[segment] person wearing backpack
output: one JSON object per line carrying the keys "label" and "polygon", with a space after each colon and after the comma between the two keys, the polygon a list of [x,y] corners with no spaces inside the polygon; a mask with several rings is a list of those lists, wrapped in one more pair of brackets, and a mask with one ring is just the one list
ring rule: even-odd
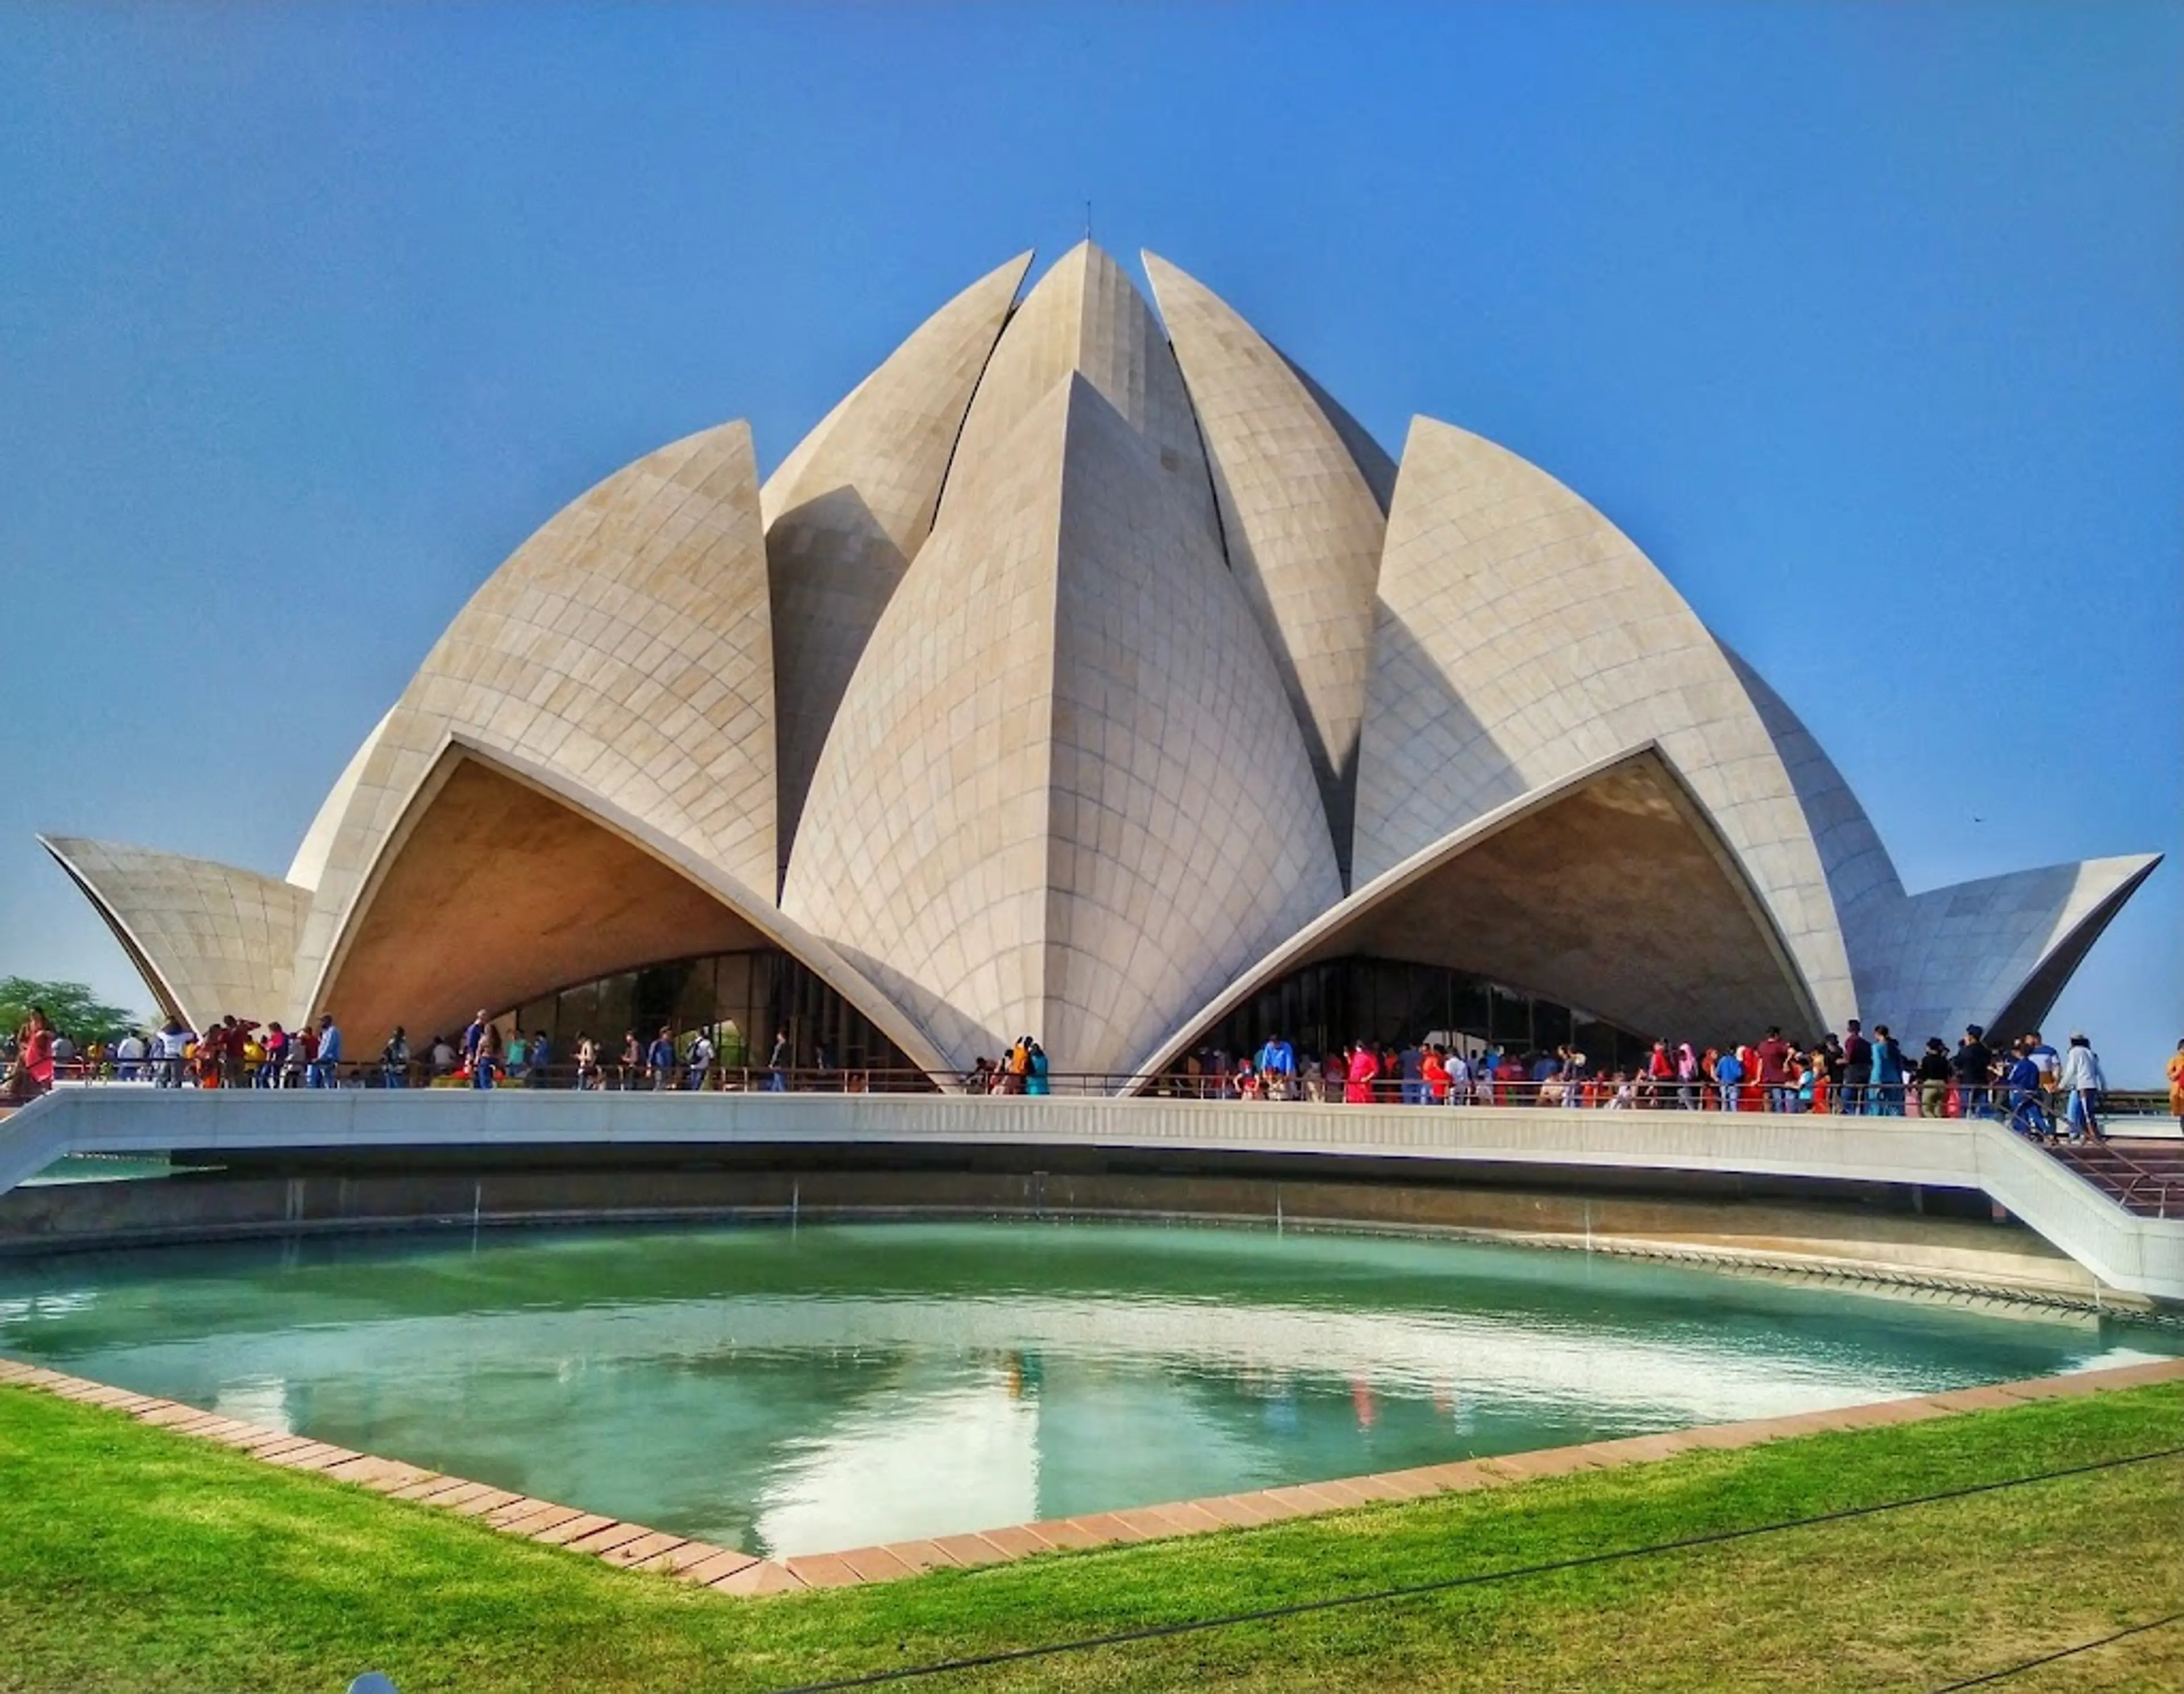
{"label": "person wearing backpack", "polygon": [[686,1056],[687,1089],[690,1091],[702,1091],[705,1086],[716,1055],[715,1045],[702,1028],[694,1034]]}

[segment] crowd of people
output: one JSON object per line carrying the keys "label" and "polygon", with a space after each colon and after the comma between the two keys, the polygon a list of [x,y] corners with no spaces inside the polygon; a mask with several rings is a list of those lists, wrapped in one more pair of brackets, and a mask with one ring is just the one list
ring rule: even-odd
{"label": "crowd of people", "polygon": [[[343,1033],[331,1013],[297,1030],[229,1015],[199,1032],[171,1017],[155,1030],[129,1029],[115,1039],[75,1042],[35,1006],[13,1037],[0,1041],[0,1099],[28,1099],[61,1081],[92,1080],[149,1084],[158,1088],[309,1089],[359,1084],[379,1087],[463,1086],[483,1089],[512,1085],[587,1089],[697,1090],[742,1084],[785,1091],[794,1076],[787,1033],[777,1033],[766,1067],[751,1074],[744,1040],[733,1020],[680,1032],[666,1024],[648,1040],[631,1028],[612,1047],[580,1031],[566,1055],[557,1053],[548,1032],[504,1028],[482,1009],[466,1029],[414,1045],[398,1025],[375,1057],[353,1062],[344,1055]],[[833,1074],[832,1056],[822,1043],[816,1056],[819,1073]]]}
{"label": "crowd of people", "polygon": [[[1953,1050],[1939,1036],[1927,1038],[1917,1056],[1908,1053],[1886,1024],[1867,1033],[1859,1019],[1815,1042],[1791,1040],[1772,1026],[1757,1039],[1724,1048],[1659,1039],[1635,1067],[1598,1068],[1574,1045],[1530,1052],[1433,1038],[1388,1046],[1359,1039],[1329,1054],[1301,1056],[1278,1035],[1246,1056],[1205,1047],[1188,1056],[1168,1090],[1201,1098],[1338,1101],[1357,1104],[1532,1105],[1606,1110],[1660,1109],[1926,1117],[1994,1116],[2036,1140],[2101,1140],[2100,1103],[2109,1084],[2087,1036],[2075,1032],[2060,1053],[2034,1030],[1997,1046],[1981,1026],[1970,1025]],[[2172,1109],[2184,1120],[2184,1041],[2169,1067]]]}
{"label": "crowd of people", "polygon": [[964,1088],[970,1093],[1043,1096],[1050,1093],[1050,1072],[1048,1058],[1039,1043],[1028,1034],[1011,1045],[998,1060],[978,1056],[970,1073],[964,1079]]}
{"label": "crowd of people", "polygon": [[[2099,1140],[2106,1076],[2086,1035],[2075,1032],[2059,1051],[2035,1030],[1997,1044],[1972,1024],[1952,1049],[1937,1035],[1911,1054],[1884,1024],[1868,1033],[1856,1018],[1814,1043],[1786,1039],[1778,1027],[1731,1047],[1658,1039],[1636,1065],[1600,1067],[1571,1044],[1531,1053],[1441,1034],[1390,1045],[1358,1040],[1324,1055],[1302,1054],[1279,1034],[1245,1056],[1207,1046],[1190,1053],[1157,1091],[1191,1098],[1444,1106],[1535,1105],[1610,1111],[1647,1109],[1929,1117],[1993,1117],[2036,1140]],[[330,1013],[296,1030],[228,1016],[199,1033],[171,1017],[158,1028],[77,1045],[37,1006],[0,1050],[0,1099],[28,1099],[63,1079],[109,1079],[169,1088],[313,1089],[348,1085],[699,1091],[732,1087],[782,1091],[800,1084],[858,1091],[870,1084],[861,1073],[840,1072],[822,1043],[815,1072],[795,1069],[787,1031],[776,1032],[765,1065],[752,1069],[743,1034],[733,1021],[681,1031],[666,1023],[648,1039],[632,1028],[613,1044],[580,1031],[563,1053],[545,1031],[505,1028],[482,1008],[465,1029],[415,1045],[398,1026],[374,1060],[348,1062],[341,1029]],[[1053,1087],[1048,1055],[1028,1034],[995,1058],[979,1057],[961,1085],[975,1094],[1047,1095]],[[2184,1126],[2184,1040],[2167,1063],[2170,1108]]]}
{"label": "crowd of people", "polygon": [[45,1091],[57,1080],[99,1079],[149,1083],[159,1088],[323,1088],[334,1086],[342,1076],[342,1034],[331,1015],[291,1033],[276,1022],[265,1026],[230,1016],[198,1033],[171,1017],[155,1031],[131,1028],[111,1040],[88,1039],[80,1045],[52,1024],[42,1007],[34,1006],[8,1045],[0,1097],[20,1098]]}

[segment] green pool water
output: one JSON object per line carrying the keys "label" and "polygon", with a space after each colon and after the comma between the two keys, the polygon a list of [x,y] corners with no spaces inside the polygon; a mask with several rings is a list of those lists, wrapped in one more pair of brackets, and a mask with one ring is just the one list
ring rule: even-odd
{"label": "green pool water", "polygon": [[1435,1240],[1206,1229],[993,1223],[560,1230],[304,1240],[0,1262],[0,1352],[655,1527],[777,1555],[816,1551],[2009,1379],[2184,1351],[2184,1338],[2149,1328],[2014,1317],[1584,1255]]}

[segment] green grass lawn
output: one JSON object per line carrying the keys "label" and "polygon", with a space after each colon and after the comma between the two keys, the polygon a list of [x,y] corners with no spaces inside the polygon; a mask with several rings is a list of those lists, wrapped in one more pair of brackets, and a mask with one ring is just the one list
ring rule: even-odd
{"label": "green grass lawn", "polygon": [[[1063,1555],[873,1587],[759,1601],[734,1600],[503,1536],[467,1519],[375,1495],[25,1390],[0,1387],[0,1690],[338,1691],[360,1669],[384,1669],[406,1694],[435,1691],[762,1690],[892,1666],[1646,1544],[2184,1444],[2184,1388],[2170,1385],[1769,1445],[1154,1545]],[[944,1691],[1014,1688],[1925,1689],[2184,1608],[2184,1460],[2170,1459],[1713,1547],[905,1684]],[[2171,1626],[2008,1681],[2008,1690],[2184,1688],[2184,1625]]]}

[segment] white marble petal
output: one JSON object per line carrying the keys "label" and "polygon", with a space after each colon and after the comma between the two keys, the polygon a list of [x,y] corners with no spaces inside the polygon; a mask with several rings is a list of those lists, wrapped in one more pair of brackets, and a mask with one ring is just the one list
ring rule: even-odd
{"label": "white marble petal", "polygon": [[738,421],[683,439],[625,467],[555,515],[487,580],[426,658],[365,760],[328,853],[298,950],[291,1011],[298,1017],[315,1008],[348,921],[396,827],[452,735],[555,772],[648,823],[762,899],[776,886],[774,696],[767,578],[749,431]]}
{"label": "white marble petal", "polygon": [[1423,417],[1415,421],[1402,462],[1380,575],[1373,669],[1360,755],[1354,878],[1360,885],[1473,819],[1644,738],[1658,742],[1766,902],[1811,995],[1814,1020],[1836,1026],[1856,1007],[1850,965],[1825,871],[1789,772],[1742,683],[1711,635],[1650,560],[1602,515],[1545,472],[1480,437]]}
{"label": "white marble petal", "polygon": [[950,503],[871,642],[821,761],[783,894],[784,911],[834,945],[900,1003],[961,1065],[1027,1032],[1043,1040],[1057,1070],[1126,1071],[1234,973],[1340,895],[1312,772],[1249,610],[1207,535],[1147,441],[1082,374],[1068,373],[993,451],[971,494]]}
{"label": "white marble petal", "polygon": [[898,582],[928,532],[964,418],[1030,261],[1028,251],[1005,263],[966,289],[926,321],[816,426],[766,482],[760,494],[770,580],[778,723],[781,851],[785,859],[819,751],[857,660]]}
{"label": "white marble petal", "polygon": [[198,1031],[230,1013],[261,1023],[284,1017],[297,939],[310,891],[237,867],[147,849],[71,837],[40,837],[42,843],[91,900],[167,1011]]}

